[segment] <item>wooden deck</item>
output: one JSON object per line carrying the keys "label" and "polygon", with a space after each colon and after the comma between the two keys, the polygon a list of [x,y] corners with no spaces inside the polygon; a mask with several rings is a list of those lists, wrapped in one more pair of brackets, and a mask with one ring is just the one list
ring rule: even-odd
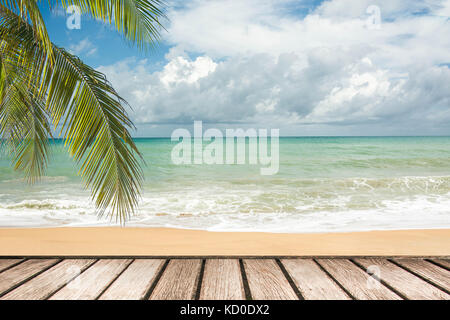
{"label": "wooden deck", "polygon": [[120,299],[183,300],[249,300],[344,299],[445,299],[450,300],[450,260],[446,258],[316,258],[169,258],[7,258],[0,258],[0,299],[31,299],[35,300],[48,299],[52,300],[63,299],[103,300]]}

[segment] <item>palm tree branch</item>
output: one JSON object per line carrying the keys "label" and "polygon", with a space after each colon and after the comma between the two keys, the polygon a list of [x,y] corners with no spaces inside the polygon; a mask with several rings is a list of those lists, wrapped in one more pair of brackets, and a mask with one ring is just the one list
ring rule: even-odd
{"label": "palm tree branch", "polygon": [[88,14],[97,19],[109,24],[114,25],[117,31],[123,34],[126,39],[132,44],[136,44],[141,49],[147,49],[153,47],[160,39],[160,31],[165,29],[161,21],[167,19],[164,11],[165,1],[159,0],[60,0],[65,9],[72,5],[78,6],[83,14]]}
{"label": "palm tree branch", "polygon": [[[42,74],[42,66],[47,64],[48,58],[42,48],[37,45],[32,28],[20,26],[20,22],[11,18],[8,23],[0,24],[0,34],[10,35],[4,39],[11,65],[17,67],[16,79],[32,73],[33,82],[27,84],[29,91],[34,92],[38,88],[44,88],[45,96],[40,96],[46,111],[50,116],[55,130],[62,122],[61,131],[71,154],[81,164],[80,173],[87,186],[91,186],[94,200],[101,216],[110,208],[108,214],[123,222],[129,217],[136,207],[143,178],[138,151],[128,131],[132,124],[123,106],[126,102],[117,93],[102,74],[86,65],[78,58],[63,49],[53,45],[54,64]],[[30,157],[21,157],[21,162],[29,161]],[[23,154],[30,152],[30,148],[23,148]],[[10,38],[14,45],[9,45]]]}
{"label": "palm tree branch", "polygon": [[2,138],[2,145],[6,143],[10,154],[14,155],[12,160],[15,169],[24,172],[26,177],[30,183],[33,183],[43,175],[47,166],[48,160],[48,138],[52,136],[48,120],[48,115],[44,108],[43,104],[32,96],[27,87],[23,85],[23,81],[16,79],[16,74],[15,70],[11,72],[10,68],[4,64],[5,58],[4,59],[5,52],[0,51],[1,68],[4,74],[4,87],[6,88],[3,92],[0,104],[0,135]]}
{"label": "palm tree branch", "polygon": [[8,13],[14,13],[19,16],[23,23],[28,24],[32,27],[34,36],[38,40],[37,42],[39,45],[45,52],[49,59],[49,63],[53,63],[53,57],[52,50],[53,46],[48,34],[45,23],[40,11],[36,0],[0,0],[0,18],[3,18],[4,15]]}

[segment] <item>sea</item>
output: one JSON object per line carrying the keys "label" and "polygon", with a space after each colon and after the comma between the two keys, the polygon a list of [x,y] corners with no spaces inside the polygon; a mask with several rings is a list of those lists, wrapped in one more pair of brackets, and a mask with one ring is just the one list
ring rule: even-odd
{"label": "sea", "polygon": [[[279,142],[279,169],[275,175],[261,175],[261,164],[173,164],[171,153],[177,143],[168,138],[140,138],[135,140],[145,162],[143,168],[145,177],[138,209],[124,227],[162,227],[217,231],[231,231],[293,233],[339,232],[381,230],[450,228],[450,137],[280,137]],[[120,226],[115,220],[98,217],[90,193],[77,174],[79,167],[69,156],[62,140],[51,141],[51,156],[47,173],[38,184],[28,185],[21,172],[15,172],[7,155],[2,152],[0,160],[0,227],[53,227]]]}

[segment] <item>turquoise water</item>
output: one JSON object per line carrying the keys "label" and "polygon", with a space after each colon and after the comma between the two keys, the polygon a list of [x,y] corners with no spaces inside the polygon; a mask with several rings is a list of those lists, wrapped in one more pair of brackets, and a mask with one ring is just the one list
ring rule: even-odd
{"label": "turquoise water", "polygon": [[[260,174],[261,165],[174,165],[171,160],[171,152],[176,143],[162,138],[135,140],[145,159],[145,181],[139,210],[127,225],[147,227],[169,227],[224,231],[317,232],[323,232],[450,227],[450,137],[303,137],[299,138],[280,138],[279,171],[277,175],[265,176]],[[66,155],[61,142],[55,142],[48,174],[39,184],[32,186],[26,184],[19,173],[13,172],[8,159],[3,156],[0,161],[0,227],[21,227],[110,225],[114,223],[97,219],[88,191],[84,190],[81,180],[77,175],[77,165]]]}

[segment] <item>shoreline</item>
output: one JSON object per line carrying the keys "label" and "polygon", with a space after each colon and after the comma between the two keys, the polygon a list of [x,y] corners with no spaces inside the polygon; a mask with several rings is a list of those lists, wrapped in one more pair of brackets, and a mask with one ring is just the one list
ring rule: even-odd
{"label": "shoreline", "polygon": [[0,228],[0,256],[450,256],[450,229],[422,229],[325,233],[302,233],[298,234],[251,232],[216,232],[182,229],[129,227],[58,227],[56,228]]}

